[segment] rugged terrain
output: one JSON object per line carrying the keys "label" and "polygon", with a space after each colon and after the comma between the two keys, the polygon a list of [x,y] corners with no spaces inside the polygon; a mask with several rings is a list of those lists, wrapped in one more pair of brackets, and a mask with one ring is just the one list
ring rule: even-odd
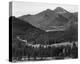
{"label": "rugged terrain", "polygon": [[17,17],[17,18],[13,16],[10,17],[9,20],[11,22],[12,26],[12,54],[13,52],[12,56],[13,60],[20,60],[28,58],[29,60],[30,58],[37,59],[37,58],[41,59],[45,58],[46,59],[49,57],[56,59],[56,58],[59,59],[68,57],[69,58],[77,58],[78,56],[78,51],[77,47],[78,49],[77,43],[78,45],[78,14],[77,12],[73,13],[67,11],[60,7],[59,7],[54,10],[46,9],[48,10],[42,11],[42,12],[35,15],[24,15],[20,17]]}

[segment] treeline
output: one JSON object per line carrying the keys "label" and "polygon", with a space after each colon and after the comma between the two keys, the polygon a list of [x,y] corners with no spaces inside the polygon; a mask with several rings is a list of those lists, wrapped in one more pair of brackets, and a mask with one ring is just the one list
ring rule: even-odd
{"label": "treeline", "polygon": [[48,57],[55,57],[55,59],[63,59],[67,57],[70,58],[78,58],[78,49],[75,43],[73,43],[73,46],[68,45],[64,46],[62,45],[58,47],[52,46],[54,47],[50,47],[44,48],[43,47],[35,48],[34,47],[25,45],[24,42],[18,42],[20,41],[16,42],[15,46],[16,45],[17,46],[12,48],[12,53],[13,51],[12,56],[13,60],[18,60],[18,61],[22,59],[22,58],[26,59],[24,58],[28,58],[29,61],[30,57],[33,57],[34,59],[34,60],[38,57],[42,58],[40,59],[42,60],[44,56],[45,58]]}

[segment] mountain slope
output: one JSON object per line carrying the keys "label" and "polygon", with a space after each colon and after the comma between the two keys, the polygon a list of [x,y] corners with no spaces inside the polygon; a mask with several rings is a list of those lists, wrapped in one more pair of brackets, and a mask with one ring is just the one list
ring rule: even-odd
{"label": "mountain slope", "polygon": [[[12,21],[12,35],[14,40],[17,36],[19,36],[24,39],[29,39],[27,40],[31,39],[34,39],[35,38],[38,37],[39,34],[45,31],[41,30],[40,29],[33,26],[27,22],[26,22],[14,17],[10,17],[9,19],[11,23]],[[34,38],[32,37],[34,36]]]}
{"label": "mountain slope", "polygon": [[18,18],[22,20],[23,20],[32,24],[32,25],[37,27],[43,30],[52,30],[57,29],[54,27],[63,26],[67,24],[67,23],[73,21],[71,22],[77,21],[77,16],[76,15],[78,14],[74,13],[76,14],[72,13],[71,13],[60,7],[58,7],[54,10],[52,10],[48,9],[41,12],[35,15],[30,15],[26,17],[26,15]]}
{"label": "mountain slope", "polygon": [[61,30],[55,31],[51,31],[47,32],[35,27],[35,26],[32,25],[27,22],[26,22],[14,17],[10,17],[10,21],[12,22],[12,33],[13,37],[11,38],[13,38],[13,42],[17,42],[14,40],[18,40],[17,37],[19,37],[24,40],[27,40],[29,42],[33,42],[39,44],[48,44],[59,43],[69,41],[77,41],[78,37],[78,25],[77,24],[73,22],[74,23],[70,23],[67,25],[70,25],[66,27],[65,30],[59,31]]}

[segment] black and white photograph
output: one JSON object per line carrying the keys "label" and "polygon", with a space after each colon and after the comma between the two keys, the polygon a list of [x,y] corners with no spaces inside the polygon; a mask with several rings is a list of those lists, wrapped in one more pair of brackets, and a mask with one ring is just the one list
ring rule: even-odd
{"label": "black and white photograph", "polygon": [[47,3],[28,2],[16,1],[12,1],[14,2],[9,2],[9,37],[10,35],[9,40],[9,60],[12,62],[23,62],[40,61],[45,61],[56,60],[56,61],[60,60],[77,59],[78,59],[78,6],[76,5],[61,4]]}

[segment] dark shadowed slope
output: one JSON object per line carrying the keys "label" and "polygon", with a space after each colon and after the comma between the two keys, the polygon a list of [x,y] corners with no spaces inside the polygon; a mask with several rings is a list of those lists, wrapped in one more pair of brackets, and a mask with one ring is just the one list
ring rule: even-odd
{"label": "dark shadowed slope", "polygon": [[[26,38],[32,38],[33,35],[34,37],[34,38],[38,36],[40,33],[44,32],[45,31],[41,30],[40,29],[33,26],[27,22],[21,20],[12,16],[13,17],[8,18],[10,19],[10,22],[12,22],[12,34],[15,39],[17,36],[21,36],[23,39],[23,37]],[[36,36],[34,36],[35,34]],[[36,34],[37,34],[37,35],[36,35]]]}

